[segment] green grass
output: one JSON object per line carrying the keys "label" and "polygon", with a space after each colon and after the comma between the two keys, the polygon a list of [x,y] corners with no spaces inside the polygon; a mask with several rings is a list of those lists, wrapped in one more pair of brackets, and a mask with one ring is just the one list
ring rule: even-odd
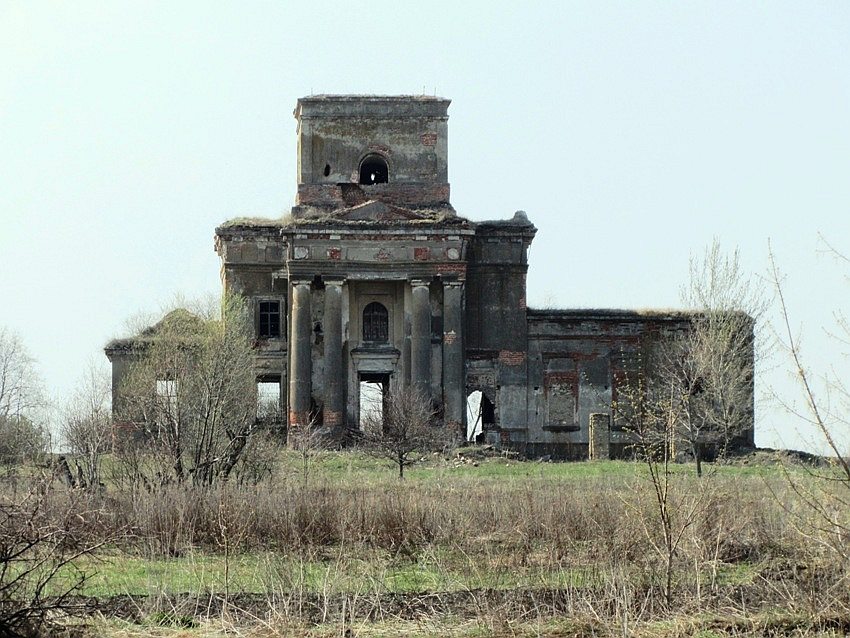
{"label": "green grass", "polygon": [[[102,597],[117,595],[152,595],[163,593],[245,592],[258,593],[299,591],[312,594],[367,593],[414,593],[463,591],[477,589],[552,589],[593,587],[603,584],[610,575],[600,573],[596,564],[568,562],[554,565],[543,546],[526,551],[501,548],[493,553],[482,551],[471,554],[458,549],[430,547],[412,556],[375,549],[360,545],[330,550],[309,557],[272,552],[243,553],[227,558],[223,555],[198,552],[172,559],[135,557],[117,553],[79,560],[68,577],[81,573],[92,574],[79,593],[84,595]],[[716,579],[720,585],[735,585],[751,582],[759,567],[741,563],[720,566]],[[647,575],[635,570],[629,577],[637,585]],[[52,586],[58,594],[68,581],[60,577]],[[710,574],[707,566],[700,577],[705,584],[710,580]],[[688,580],[695,580],[693,572],[685,574]]]}
{"label": "green grass", "polygon": [[[249,593],[263,593],[277,591],[302,591],[312,593],[374,592],[391,593],[454,591],[475,588],[560,587],[568,584],[579,585],[588,580],[587,571],[552,570],[536,565],[501,567],[489,569],[455,557],[433,553],[409,559],[363,548],[352,548],[343,556],[326,556],[313,559],[270,553],[239,554],[226,560],[224,556],[199,553],[176,559],[149,559],[116,555],[78,561],[75,568],[92,575],[79,593],[99,597],[123,594],[145,595],[163,593],[239,591]],[[68,581],[60,578],[54,585],[57,594]]]}
{"label": "green grass", "polygon": [[[405,470],[405,482],[423,482],[430,483],[448,480],[472,478],[478,481],[489,479],[503,481],[518,480],[569,481],[578,479],[613,478],[627,479],[646,475],[646,465],[631,461],[592,461],[546,462],[513,459],[497,456],[461,462],[453,455],[446,457],[429,453],[423,456],[424,461]],[[374,457],[359,451],[324,452],[309,463],[309,481],[324,481],[330,484],[363,484],[394,483],[398,481],[396,467],[386,460]],[[716,465],[704,463],[704,471],[722,476],[772,476],[781,475],[782,470],[775,466],[751,465]],[[302,459],[296,451],[282,450],[275,469],[279,475],[299,479],[303,476]],[[672,465],[672,471],[677,474],[695,475],[695,465],[690,463]]]}

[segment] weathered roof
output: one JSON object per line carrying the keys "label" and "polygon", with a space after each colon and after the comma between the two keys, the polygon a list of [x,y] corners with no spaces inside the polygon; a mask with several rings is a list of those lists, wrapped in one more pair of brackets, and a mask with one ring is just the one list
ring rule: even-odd
{"label": "weathered roof", "polygon": [[403,101],[442,102],[450,102],[450,99],[434,95],[416,94],[398,94],[394,95],[376,94],[316,94],[299,98],[298,102],[317,101],[351,102],[372,101],[394,101],[399,102]]}
{"label": "weathered roof", "polygon": [[576,320],[645,321],[649,320],[664,321],[688,321],[701,314],[697,311],[681,309],[620,309],[616,308],[606,309],[585,308],[569,309],[540,309],[528,308],[527,315],[530,320],[546,320],[563,321]]}
{"label": "weathered roof", "polygon": [[156,323],[143,329],[136,335],[130,337],[114,339],[108,342],[104,349],[107,355],[122,351],[128,351],[138,347],[142,347],[151,342],[158,336],[167,331],[171,332],[188,333],[197,329],[204,322],[197,315],[183,308],[178,308],[169,312]]}
{"label": "weathered roof", "polygon": [[388,228],[412,226],[423,227],[459,226],[463,227],[474,226],[474,222],[458,216],[450,205],[420,208],[401,207],[374,200],[370,200],[362,204],[330,211],[326,208],[301,206],[301,212],[298,217],[287,215],[277,219],[254,217],[239,217],[226,221],[216,228],[216,235],[220,236],[234,231],[260,233],[272,231],[277,232],[284,228],[300,228],[322,226],[343,226]]}
{"label": "weathered roof", "polygon": [[353,94],[343,95],[322,94],[298,98],[294,114],[295,118],[308,117],[429,117],[443,118],[447,117],[447,110],[451,100],[437,96],[419,95],[397,95]]}

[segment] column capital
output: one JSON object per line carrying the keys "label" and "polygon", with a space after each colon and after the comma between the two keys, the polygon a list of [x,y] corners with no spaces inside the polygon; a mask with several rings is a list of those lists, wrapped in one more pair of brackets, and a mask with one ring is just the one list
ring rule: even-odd
{"label": "column capital", "polygon": [[412,288],[413,287],[430,287],[430,280],[423,279],[419,278],[412,278],[408,280]]}
{"label": "column capital", "polygon": [[444,288],[462,288],[466,282],[464,280],[452,279],[443,279],[442,284]]}
{"label": "column capital", "polygon": [[347,280],[343,277],[332,277],[328,278],[323,276],[323,282],[325,286],[341,286],[345,284]]}
{"label": "column capital", "polygon": [[290,279],[289,284],[294,287],[305,285],[309,287],[312,283],[312,279]]}

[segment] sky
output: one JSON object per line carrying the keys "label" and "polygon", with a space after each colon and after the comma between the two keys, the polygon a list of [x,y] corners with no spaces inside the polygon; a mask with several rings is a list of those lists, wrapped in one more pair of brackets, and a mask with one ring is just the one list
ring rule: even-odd
{"label": "sky", "polygon": [[[16,330],[35,359],[50,394],[59,402],[73,390],[90,361],[106,363],[101,348],[139,314],[155,316],[178,295],[193,298],[219,291],[219,263],[213,247],[214,227],[235,216],[279,217],[294,203],[296,143],[293,109],[298,97],[321,93],[433,94],[449,98],[449,177],[454,208],[470,220],[506,218],[523,209],[539,230],[529,254],[528,297],[531,306],[645,308],[678,308],[690,258],[716,239],[728,250],[739,249],[744,267],[758,277],[767,272],[769,239],[785,280],[785,293],[806,362],[814,373],[849,371],[845,346],[830,338],[837,312],[846,307],[849,267],[827,253],[821,238],[850,254],[850,2],[440,2],[120,2],[0,0],[0,325]],[[819,449],[810,428],[761,397],[773,392],[789,402],[797,395],[785,359],[776,352],[759,365],[756,443]]]}

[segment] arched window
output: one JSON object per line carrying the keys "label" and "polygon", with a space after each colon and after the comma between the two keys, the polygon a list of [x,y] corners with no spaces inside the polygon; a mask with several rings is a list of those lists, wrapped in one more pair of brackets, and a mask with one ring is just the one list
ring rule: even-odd
{"label": "arched window", "polygon": [[387,343],[389,339],[388,330],[388,312],[385,306],[377,302],[371,302],[363,309],[363,321],[362,326],[364,342],[381,343]]}
{"label": "arched window", "polygon": [[362,160],[360,167],[359,180],[360,185],[370,185],[388,182],[388,166],[386,160],[382,157],[378,155],[370,155]]}

